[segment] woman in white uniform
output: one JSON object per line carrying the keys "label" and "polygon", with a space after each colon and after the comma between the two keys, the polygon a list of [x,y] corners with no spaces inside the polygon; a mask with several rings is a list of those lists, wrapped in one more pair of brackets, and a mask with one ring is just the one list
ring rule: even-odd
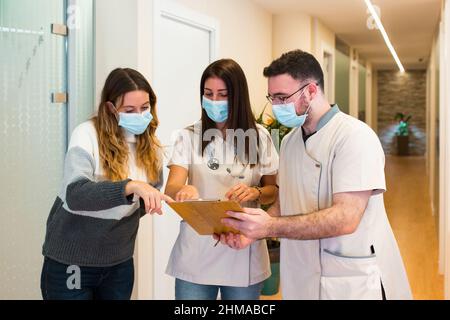
{"label": "woman in white uniform", "polygon": [[[170,172],[165,193],[174,197],[178,201],[193,199],[213,199],[234,200],[245,206],[256,207],[260,204],[273,203],[277,196],[276,176],[278,169],[278,155],[267,130],[257,124],[251,109],[247,83],[243,70],[234,60],[224,59],[215,62],[206,68],[201,78],[200,93],[202,108],[202,119],[190,127],[180,131],[175,142],[174,151],[168,165]],[[182,220],[180,227],[180,232],[171,254],[166,272],[176,278],[175,289],[176,299],[216,299],[220,290],[221,299],[259,299],[263,281],[270,276],[270,264],[265,240],[256,241],[247,246],[251,240],[243,236],[236,239],[235,245],[247,248],[238,251],[216,242],[220,237],[200,236]]]}

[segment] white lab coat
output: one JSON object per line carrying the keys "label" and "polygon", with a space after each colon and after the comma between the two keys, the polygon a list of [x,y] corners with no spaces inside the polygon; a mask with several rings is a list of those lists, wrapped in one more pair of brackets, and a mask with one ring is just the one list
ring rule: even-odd
{"label": "white lab coat", "polygon": [[[221,244],[214,247],[215,241],[211,236],[202,236],[197,234],[195,230],[182,220],[179,234],[170,256],[166,271],[168,275],[187,281],[200,284],[245,287],[258,283],[268,278],[271,273],[266,241],[261,240],[242,250],[236,250]],[[234,164],[234,154],[233,145],[220,138],[210,143],[206,149],[204,158],[198,152],[198,147],[200,123],[195,123],[196,132],[186,129],[181,131],[175,143],[173,153],[169,162],[168,167],[175,165],[188,169],[188,184],[196,186],[202,199],[224,199],[226,192],[237,183],[243,183],[250,186],[259,184],[262,175],[276,175],[278,171],[279,158],[268,131],[262,127],[258,125],[258,131],[261,139],[260,150],[260,163],[252,168]],[[214,150],[214,157],[219,160],[221,166],[216,170],[211,170],[207,165],[209,153]],[[243,205],[247,207],[256,207],[256,203],[252,202]],[[231,168],[232,176],[226,170]],[[240,174],[244,176],[243,180],[238,178]]]}
{"label": "white lab coat", "polygon": [[374,190],[357,230],[353,234],[331,238],[307,241],[282,239],[281,248],[281,279],[282,294],[284,299],[382,299],[381,282],[384,288],[387,299],[411,299],[411,292],[400,253],[386,214],[382,194],[386,190],[384,172],[384,153],[377,136],[366,124],[335,109],[335,115],[319,130],[304,143],[301,128],[296,129],[284,139],[281,147],[279,177],[281,215],[304,214],[331,207],[333,194],[338,193]]}

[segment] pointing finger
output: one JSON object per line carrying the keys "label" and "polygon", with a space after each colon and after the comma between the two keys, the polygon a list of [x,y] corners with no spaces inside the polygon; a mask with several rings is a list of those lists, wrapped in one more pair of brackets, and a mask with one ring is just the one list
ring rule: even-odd
{"label": "pointing finger", "polygon": [[165,202],[170,203],[174,202],[174,200],[169,196],[164,194],[163,193],[162,198]]}

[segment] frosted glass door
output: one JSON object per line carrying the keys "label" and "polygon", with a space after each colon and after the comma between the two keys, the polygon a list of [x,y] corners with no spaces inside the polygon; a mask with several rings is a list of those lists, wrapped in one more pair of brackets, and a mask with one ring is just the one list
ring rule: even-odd
{"label": "frosted glass door", "polygon": [[66,92],[66,60],[65,37],[51,34],[51,23],[65,24],[65,1],[57,0],[0,0],[0,174],[0,299],[41,299],[39,286],[42,263],[41,247],[44,239],[46,218],[60,186],[63,170],[63,163],[67,140],[67,118],[66,103],[52,103],[52,93]]}

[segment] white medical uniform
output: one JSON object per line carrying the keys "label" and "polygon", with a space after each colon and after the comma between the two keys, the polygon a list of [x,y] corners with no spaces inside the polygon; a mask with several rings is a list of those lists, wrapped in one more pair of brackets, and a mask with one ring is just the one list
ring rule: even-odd
{"label": "white medical uniform", "polygon": [[301,128],[296,129],[283,139],[280,155],[279,183],[281,214],[285,216],[312,213],[332,206],[333,195],[337,193],[373,190],[360,224],[353,234],[318,240],[309,241],[282,239],[281,248],[281,279],[282,295],[284,299],[381,299],[383,285],[387,299],[411,299],[411,291],[400,253],[386,214],[382,193],[386,191],[384,171],[385,160],[384,153],[377,135],[364,123],[339,111],[336,104],[320,121],[316,132],[304,142]]}
{"label": "white medical uniform", "polygon": [[[171,253],[166,271],[168,275],[187,281],[199,284],[245,287],[258,283],[269,277],[271,273],[266,241],[264,240],[257,241],[243,250],[236,250],[220,243],[214,248],[215,240],[210,236],[200,236],[183,220],[180,225],[180,232]],[[198,148],[201,123],[197,122],[194,126],[197,130],[183,129],[176,140],[172,156],[167,167],[174,165],[183,167],[188,170],[188,184],[197,187],[201,199],[225,199],[225,194],[234,186],[239,183],[243,183],[249,186],[258,185],[263,175],[276,175],[278,171],[279,158],[268,131],[258,124],[258,131],[260,138],[260,163],[252,168],[248,166],[244,166],[235,160],[235,152],[233,144],[221,138],[217,138],[208,144],[205,150],[204,156],[199,155]],[[220,164],[218,170],[213,170],[206,164],[212,157],[217,158]],[[242,206],[251,207],[257,207],[256,202],[248,202]]]}

